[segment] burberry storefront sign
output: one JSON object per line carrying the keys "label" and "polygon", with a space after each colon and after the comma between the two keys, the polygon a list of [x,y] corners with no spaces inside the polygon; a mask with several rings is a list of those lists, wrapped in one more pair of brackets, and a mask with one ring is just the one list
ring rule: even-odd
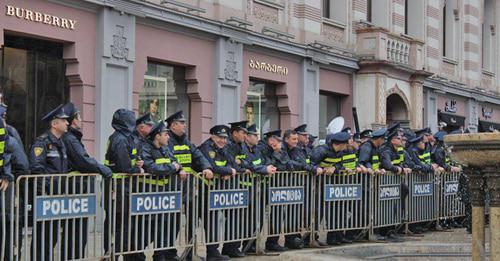
{"label": "burberry storefront sign", "polygon": [[7,16],[17,17],[18,19],[22,19],[33,22],[41,23],[61,28],[70,30],[74,30],[77,22],[78,21],[70,19],[48,14],[27,9],[13,6],[9,5],[5,5]]}
{"label": "burberry storefront sign", "polygon": [[282,75],[288,75],[288,68],[285,66],[280,65],[272,64],[265,62],[250,59],[249,62],[249,66],[251,69],[260,70],[268,72],[270,72]]}

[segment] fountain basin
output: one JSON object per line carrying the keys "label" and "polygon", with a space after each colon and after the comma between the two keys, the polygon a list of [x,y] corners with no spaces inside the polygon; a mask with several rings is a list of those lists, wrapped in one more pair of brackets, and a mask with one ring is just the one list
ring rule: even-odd
{"label": "fountain basin", "polygon": [[500,167],[500,133],[474,133],[472,134],[463,134],[445,135],[444,140],[445,144],[451,149],[451,159],[469,167],[483,168],[488,167]]}

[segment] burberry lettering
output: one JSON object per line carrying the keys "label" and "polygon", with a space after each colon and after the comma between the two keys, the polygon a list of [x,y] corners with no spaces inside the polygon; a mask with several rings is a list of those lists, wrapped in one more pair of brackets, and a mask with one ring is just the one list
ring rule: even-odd
{"label": "burberry lettering", "polygon": [[6,5],[6,15],[9,16],[16,17],[20,19],[24,19],[33,22],[41,23],[66,29],[70,30],[74,30],[77,23],[77,21],[72,19],[64,18],[53,15],[43,13],[34,11],[27,9],[22,8],[8,5]]}

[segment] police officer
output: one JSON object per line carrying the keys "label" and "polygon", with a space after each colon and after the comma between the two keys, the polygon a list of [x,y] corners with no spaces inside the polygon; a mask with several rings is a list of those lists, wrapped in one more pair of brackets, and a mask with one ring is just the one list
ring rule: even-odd
{"label": "police officer", "polygon": [[[164,122],[159,122],[154,125],[142,145],[142,158],[144,162],[143,166],[145,171],[153,176],[142,178],[138,181],[149,185],[143,186],[145,192],[167,192],[177,189],[175,182],[170,182],[171,175],[177,175],[181,180],[185,180],[188,175],[176,161],[168,146],[169,137],[168,130]],[[175,242],[176,233],[173,233],[175,229],[179,227],[179,224],[174,224],[174,220],[181,220],[177,215],[175,219],[170,214],[168,217],[150,216],[151,222],[145,225],[153,224],[148,231],[153,235],[157,234],[156,242]],[[154,260],[179,260],[176,249],[155,252]],[[163,233],[156,232],[160,227],[164,227]],[[159,225],[162,219],[167,223],[162,226]],[[145,242],[147,246],[150,242]],[[160,237],[163,234],[163,238]]]}
{"label": "police officer", "polygon": [[309,142],[308,146],[311,150],[315,148],[317,144],[316,141],[318,137],[319,136],[317,136],[310,134],[309,135]]}
{"label": "police officer", "polygon": [[[199,148],[200,150],[209,162],[214,173],[220,175],[220,178],[226,180],[236,176],[238,173],[242,174],[242,169],[237,164],[234,157],[227,149],[228,128],[224,125],[215,125],[210,130],[211,137],[201,144]],[[207,245],[207,255],[208,259],[221,260],[229,260],[228,256],[233,257],[243,257],[246,255],[238,249],[241,242],[234,242],[232,243],[224,243],[222,255],[218,252],[217,247],[219,245]],[[213,229],[214,233],[216,233],[217,229]]]}
{"label": "police officer", "polygon": [[374,132],[370,129],[367,129],[363,130],[360,134],[360,143],[363,144],[372,138],[372,133]]}
{"label": "police officer", "polygon": [[[132,224],[129,224],[129,200],[126,200],[129,195],[129,191],[128,187],[129,181],[128,174],[144,173],[143,165],[144,163],[140,158],[138,152],[138,145],[133,133],[135,126],[135,115],[133,111],[125,109],[119,109],[113,113],[112,125],[114,131],[108,139],[108,144],[105,156],[105,165],[109,167],[113,172],[112,176],[116,195],[116,209],[114,209],[116,216],[115,250],[119,252],[128,251],[128,233],[129,227],[134,223],[132,218]],[[111,221],[111,216],[107,217],[105,226],[107,227]],[[106,196],[111,196],[110,191],[107,191]],[[107,199],[105,204],[109,204],[110,199]],[[134,257],[128,256],[127,259],[134,259]],[[110,185],[105,188],[109,189]],[[105,242],[108,242],[106,237]]]}
{"label": "police officer", "polygon": [[82,173],[99,173],[106,178],[112,177],[112,172],[110,168],[99,163],[93,158],[89,156],[81,140],[83,135],[81,131],[82,129],[82,121],[80,111],[76,108],[74,104],[70,102],[64,105],[64,109],[68,116],[69,127],[68,128],[68,132],[63,135],[62,139],[66,147],[69,161],[69,166],[70,170]]}
{"label": "police officer", "polygon": [[[29,156],[30,168],[32,174],[59,174],[68,173],[68,160],[65,146],[62,140],[62,136],[67,132],[68,124],[67,118],[62,103],[44,116],[42,120],[48,122],[49,126],[48,130],[38,137],[35,140],[31,147]],[[45,229],[44,239],[38,240],[31,256],[37,257],[37,260],[41,260],[42,248],[51,248],[56,244],[57,226],[50,228],[48,223],[44,225],[39,223],[37,226],[37,231],[41,232],[43,226]],[[36,195],[49,195],[52,193],[50,186],[57,188],[59,179],[50,180],[46,178],[45,187],[43,187],[41,182],[37,183],[37,190]],[[50,259],[50,251],[46,250],[44,256],[45,260]],[[50,236],[52,233],[52,242]]]}
{"label": "police officer", "polygon": [[296,146],[294,139],[289,139],[288,143],[286,138],[285,141],[287,145],[288,153],[291,159],[297,162],[303,166],[300,168],[305,170],[316,175],[322,175],[323,169],[316,165],[312,164],[311,159],[312,149],[308,146],[309,142],[309,134],[306,129],[308,125],[303,124],[294,129],[294,132],[297,133],[298,142]]}
{"label": "police officer", "polygon": [[244,154],[246,155],[246,159],[249,164],[249,167],[252,172],[262,175],[270,175],[274,174],[277,170],[273,165],[267,163],[266,158],[261,152],[257,145],[259,141],[258,137],[258,133],[255,124],[251,124],[247,129],[248,132],[245,138],[245,146],[243,146]]}
{"label": "police officer", "polygon": [[425,128],[415,131],[415,135],[418,137],[418,136],[422,136],[422,142],[424,143],[425,147],[424,151],[422,153],[422,161],[426,163],[427,164],[432,164],[431,157],[431,150],[432,144],[430,143],[432,138],[432,136],[431,132],[429,128]]}
{"label": "police officer", "polygon": [[152,128],[155,123],[153,121],[150,113],[146,113],[137,119],[135,129],[133,133],[135,137],[139,139],[142,142],[146,142],[146,136],[148,135]]}
{"label": "police officer", "polygon": [[[360,146],[359,155],[359,163],[366,168],[368,173],[373,174],[384,174],[385,170],[380,167],[380,160],[379,149],[384,142],[385,136],[388,129],[382,128],[370,133],[371,138]],[[364,136],[368,138],[370,137]]]}
{"label": "police officer", "polygon": [[432,165],[431,165],[427,163],[425,143],[424,143],[422,135],[415,137],[408,142],[410,142],[409,155],[411,159],[415,164],[413,170],[418,171],[425,173],[433,173],[434,169],[433,169]]}
{"label": "police officer", "polygon": [[[351,137],[349,133],[345,132],[339,132],[337,133],[327,135],[325,144],[319,146],[314,149],[311,158],[313,163],[322,167],[326,175],[338,174],[340,170],[343,170],[342,159],[343,154],[347,149],[347,145]],[[343,232],[329,232],[327,235],[327,245],[339,245],[344,242],[347,243],[352,242],[344,237]],[[334,216],[333,209],[326,209],[321,213],[317,213],[321,220],[326,211],[330,211],[330,216],[332,220],[327,220],[330,223],[336,222],[333,220]],[[319,192],[316,200],[322,203],[323,198]],[[323,184],[319,184],[319,191],[324,191]]]}
{"label": "police officer", "polygon": [[444,170],[454,172],[460,172],[462,168],[455,166],[452,165],[449,157],[448,157],[444,143],[444,137],[447,133],[443,131],[440,131],[434,135],[435,143],[436,144],[432,147],[431,154],[432,162],[433,162],[444,169]]}
{"label": "police officer", "polygon": [[248,121],[240,121],[238,122],[234,122],[230,123],[230,130],[231,134],[228,140],[228,145],[229,153],[235,158],[235,162],[242,167],[245,168],[250,167],[246,159],[246,155],[244,152],[244,146],[245,138],[248,132],[247,125]]}
{"label": "police officer", "polygon": [[[12,126],[8,124],[5,124],[8,135],[16,140],[20,147],[22,147],[24,151],[24,146],[24,145],[20,136],[17,130]],[[7,114],[8,106],[5,104],[0,104],[0,117],[2,117],[6,122],[7,120]]]}
{"label": "police officer", "polygon": [[169,116],[165,121],[167,122],[167,127],[170,131],[169,133],[170,137],[168,146],[170,150],[174,155],[178,163],[182,165],[183,169],[188,173],[194,175],[196,171],[201,171],[204,178],[209,179],[213,179],[213,173],[211,169],[211,165],[197,147],[191,144],[186,134],[186,130],[187,126],[185,118],[182,111],[179,111]]}

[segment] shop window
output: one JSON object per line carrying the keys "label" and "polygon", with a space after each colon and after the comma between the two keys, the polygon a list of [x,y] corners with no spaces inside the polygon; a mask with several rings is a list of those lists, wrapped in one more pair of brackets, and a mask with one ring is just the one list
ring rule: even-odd
{"label": "shop window", "polygon": [[330,93],[325,92],[321,92],[319,98],[319,139],[325,139],[327,133],[326,129],[331,120],[332,120],[336,117],[340,116],[341,112],[341,96]]}
{"label": "shop window", "polygon": [[280,128],[280,114],[277,107],[276,86],[273,84],[255,80],[251,80],[247,93],[247,100],[245,107],[246,120],[249,120],[249,125],[255,123],[261,136],[264,133]]}
{"label": "shop window", "polygon": [[149,112],[155,121],[159,121],[163,120],[171,114],[179,110],[183,110],[186,118],[189,118],[189,101],[186,92],[186,85],[184,79],[185,72],[184,68],[175,66],[152,62],[148,62],[147,71],[144,77],[144,85],[139,95],[139,114],[142,115]]}
{"label": "shop window", "polygon": [[348,12],[347,7],[347,0],[322,0],[322,9],[323,17],[339,22],[343,23],[343,24],[347,23],[347,16]]}
{"label": "shop window", "polygon": [[0,53],[0,90],[3,96],[2,102],[8,105],[7,122],[17,129],[26,148],[27,149],[36,137],[45,132],[48,126],[45,122],[41,121],[41,117],[46,113],[60,104],[68,102],[69,98],[69,91],[65,75],[65,65],[63,59],[63,44],[24,37],[5,35],[4,40],[4,47]]}

